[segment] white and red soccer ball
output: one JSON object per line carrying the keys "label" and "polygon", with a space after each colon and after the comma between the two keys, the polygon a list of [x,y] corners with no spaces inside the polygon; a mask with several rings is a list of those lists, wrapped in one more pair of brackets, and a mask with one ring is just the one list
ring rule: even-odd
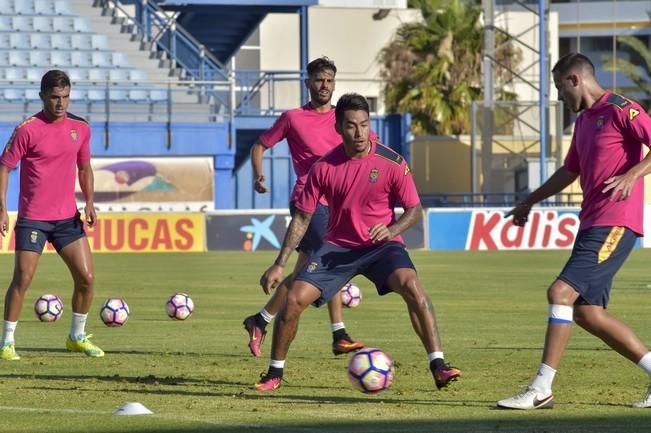
{"label": "white and red soccer ball", "polygon": [[122,298],[108,298],[100,309],[100,318],[106,326],[113,327],[118,327],[124,325],[128,318],[130,313],[128,305]]}
{"label": "white and red soccer ball", "polygon": [[349,282],[341,289],[341,299],[342,305],[349,308],[353,308],[357,307],[360,303],[362,299],[362,295],[361,291],[359,287]]}
{"label": "white and red soccer ball", "polygon": [[188,294],[181,292],[177,292],[168,299],[166,303],[166,310],[169,317],[176,320],[186,320],[191,316],[194,310],[194,302]]}
{"label": "white and red soccer ball", "polygon": [[365,393],[376,394],[390,387],[394,379],[394,365],[393,361],[386,353],[379,349],[375,348],[365,348],[354,354],[349,363],[348,370],[348,377],[353,386]]}
{"label": "white and red soccer ball", "polygon": [[53,294],[44,294],[37,299],[34,305],[34,311],[38,319],[43,322],[53,322],[58,320],[61,318],[63,311],[63,302],[59,297]]}

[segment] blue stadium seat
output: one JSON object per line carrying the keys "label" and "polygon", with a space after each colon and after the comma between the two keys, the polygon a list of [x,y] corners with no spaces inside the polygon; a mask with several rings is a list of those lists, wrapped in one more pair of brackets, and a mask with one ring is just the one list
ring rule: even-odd
{"label": "blue stadium seat", "polygon": [[78,32],[90,32],[91,30],[87,22],[84,18],[80,17],[72,17],[73,21],[72,28],[73,26],[73,31]]}
{"label": "blue stadium seat", "polygon": [[55,1],[54,4],[54,13],[57,15],[74,15],[74,14],[67,1]]}
{"label": "blue stadium seat", "polygon": [[64,16],[58,16],[52,18],[52,25],[53,31],[58,32],[71,32],[75,31],[73,24],[73,18]]}
{"label": "blue stadium seat", "polygon": [[64,33],[55,33],[51,35],[50,41],[52,49],[69,49],[71,44],[71,35]]}
{"label": "blue stadium seat", "polygon": [[149,91],[149,99],[153,102],[162,101],[166,101],[168,96],[167,91],[162,89],[155,89]]}
{"label": "blue stadium seat", "polygon": [[101,88],[89,88],[88,90],[88,94],[87,99],[90,101],[102,101],[106,100],[106,93],[105,89]]}
{"label": "blue stadium seat", "polygon": [[51,15],[55,14],[56,5],[50,0],[35,0],[34,5],[34,13],[38,15]]}
{"label": "blue stadium seat", "polygon": [[31,67],[29,68],[25,68],[24,70],[26,74],[26,79],[34,81],[40,81],[45,72],[46,71],[42,68],[35,68]]}
{"label": "blue stadium seat", "polygon": [[12,20],[10,16],[2,15],[0,15],[0,31],[5,31],[5,32],[14,30],[13,29]]}
{"label": "blue stadium seat", "polygon": [[29,101],[36,101],[40,100],[39,92],[39,88],[35,87],[36,86],[31,86],[31,87],[24,90],[25,92],[25,99]]}
{"label": "blue stadium seat", "polygon": [[71,90],[71,99],[74,101],[84,101],[88,99],[88,89],[87,89],[83,87],[76,87]]}
{"label": "blue stadium seat", "polygon": [[71,57],[70,62],[70,66],[81,67],[91,67],[92,63],[88,52],[80,51],[72,51],[70,57]]}
{"label": "blue stadium seat", "polygon": [[50,54],[50,64],[55,67],[64,68],[68,67],[71,63],[71,51],[53,50]]}
{"label": "blue stadium seat", "polygon": [[30,64],[29,51],[15,50],[10,50],[8,53],[8,64],[12,66],[29,66]]}
{"label": "blue stadium seat", "polygon": [[149,93],[147,90],[141,89],[133,89],[133,88],[129,90],[129,95],[128,99],[133,102],[148,102],[149,97]]}
{"label": "blue stadium seat", "polygon": [[98,50],[110,50],[108,38],[106,35],[100,34],[94,34],[92,35],[91,36],[91,45],[93,49]]}
{"label": "blue stadium seat", "polygon": [[33,29],[38,32],[53,32],[53,22],[51,18],[46,16],[33,16]]}
{"label": "blue stadium seat", "polygon": [[67,71],[70,79],[72,80],[70,81],[83,81],[88,80],[88,70],[86,69],[76,68],[72,68]]}
{"label": "blue stadium seat", "polygon": [[142,82],[146,80],[146,75],[143,70],[136,69],[132,69],[134,70],[129,71],[129,79],[134,82]]}
{"label": "blue stadium seat", "polygon": [[0,32],[0,47],[8,47],[9,45],[9,39],[10,33],[4,32]]}
{"label": "blue stadium seat", "polygon": [[26,33],[11,33],[9,36],[9,47],[16,49],[30,49],[30,35]]}
{"label": "blue stadium seat", "polygon": [[33,66],[46,66],[50,65],[50,51],[33,50],[29,52],[29,64]]}
{"label": "blue stadium seat", "polygon": [[46,33],[30,33],[29,36],[30,42],[29,44],[31,49],[50,49],[51,45],[50,34]]}
{"label": "blue stadium seat", "polygon": [[113,61],[112,57],[110,52],[100,51],[96,52],[91,52],[91,62],[92,66],[99,67],[112,67],[113,65],[112,61]]}
{"label": "blue stadium seat", "polygon": [[21,0],[14,2],[14,13],[21,15],[30,15],[34,14],[34,5],[33,0]]}
{"label": "blue stadium seat", "polygon": [[3,68],[4,72],[4,79],[9,80],[20,80],[25,79],[25,70],[22,68]]}
{"label": "blue stadium seat", "polygon": [[108,78],[108,71],[105,69],[91,68],[93,69],[89,69],[88,74],[88,79],[92,81],[106,81]]}
{"label": "blue stadium seat", "polygon": [[24,99],[24,91],[23,89],[11,88],[5,88],[3,91],[3,98],[8,101],[16,101]]}
{"label": "blue stadium seat", "polygon": [[21,16],[11,16],[11,28],[15,31],[25,31],[29,32],[34,30],[31,17]]}
{"label": "blue stadium seat", "polygon": [[109,80],[114,81],[128,81],[129,79],[129,71],[121,69],[110,69],[109,72]]}
{"label": "blue stadium seat", "polygon": [[91,49],[91,35],[83,33],[78,34],[74,34],[70,36],[70,46],[72,49],[89,50]]}
{"label": "blue stadium seat", "polygon": [[0,0],[0,12],[1,10],[3,15],[12,15],[14,12],[14,4],[13,0]]}
{"label": "blue stadium seat", "polygon": [[112,62],[111,60],[113,66],[122,68],[129,67],[128,57],[126,53],[120,52],[114,52],[112,53],[111,54],[112,58]]}
{"label": "blue stadium seat", "polygon": [[127,101],[128,99],[128,91],[124,86],[120,87],[115,88],[110,88],[109,93],[109,99],[112,101]]}

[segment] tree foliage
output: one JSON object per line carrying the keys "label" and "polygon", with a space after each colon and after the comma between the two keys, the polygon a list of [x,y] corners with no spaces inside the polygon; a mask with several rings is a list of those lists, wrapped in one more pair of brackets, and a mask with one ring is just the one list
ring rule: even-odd
{"label": "tree foliage", "polygon": [[[470,131],[470,113],[472,101],[481,99],[483,26],[481,9],[475,2],[468,0],[413,0],[409,5],[420,8],[423,21],[406,23],[399,27],[393,40],[381,51],[382,77],[385,82],[384,93],[388,112],[411,112],[413,132],[417,134],[464,134]],[[505,35],[497,32],[498,49],[496,54],[497,64],[512,65],[520,62],[520,53],[507,39]],[[496,89],[500,89],[499,83],[511,78],[507,68],[496,68]],[[497,94],[504,99],[514,99],[514,95],[504,92]]]}

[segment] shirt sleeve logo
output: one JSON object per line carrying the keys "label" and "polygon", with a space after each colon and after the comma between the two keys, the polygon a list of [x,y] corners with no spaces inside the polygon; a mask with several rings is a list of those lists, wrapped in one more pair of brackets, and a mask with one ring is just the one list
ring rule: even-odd
{"label": "shirt sleeve logo", "polygon": [[369,177],[369,182],[372,183],[377,183],[379,175],[379,170],[376,168],[374,168],[370,170]]}
{"label": "shirt sleeve logo", "polygon": [[632,121],[640,114],[640,111],[634,108],[629,108],[628,117],[629,115],[629,120]]}
{"label": "shirt sleeve logo", "polygon": [[404,174],[404,176],[407,176],[411,171],[408,165],[405,165]]}

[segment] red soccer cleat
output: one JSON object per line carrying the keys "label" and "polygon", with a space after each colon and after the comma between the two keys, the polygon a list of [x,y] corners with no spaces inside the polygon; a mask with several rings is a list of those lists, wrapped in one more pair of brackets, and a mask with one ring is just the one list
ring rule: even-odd
{"label": "red soccer cleat", "polygon": [[345,339],[341,339],[333,342],[332,348],[334,355],[339,355],[348,353],[362,349],[365,345],[359,341],[352,341]]}
{"label": "red soccer cleat", "polygon": [[260,357],[262,354],[260,346],[264,340],[267,331],[263,329],[256,325],[255,316],[249,316],[242,322],[245,328],[249,335],[249,341],[248,346],[251,352],[254,357]]}
{"label": "red soccer cleat", "polygon": [[281,377],[271,377],[267,374],[262,376],[259,382],[255,384],[255,389],[258,391],[272,391],[280,388],[282,379]]}
{"label": "red soccer cleat", "polygon": [[455,381],[461,376],[462,372],[458,369],[448,365],[446,365],[433,372],[435,383],[438,389],[441,389],[447,386],[450,382]]}

